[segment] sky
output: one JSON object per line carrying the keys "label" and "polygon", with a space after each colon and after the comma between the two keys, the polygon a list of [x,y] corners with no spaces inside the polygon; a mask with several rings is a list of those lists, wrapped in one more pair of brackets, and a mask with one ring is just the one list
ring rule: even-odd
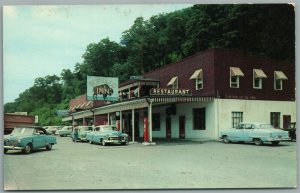
{"label": "sky", "polygon": [[19,97],[19,94],[32,87],[36,78],[54,74],[59,76],[63,69],[69,69],[74,72],[76,63],[82,62],[82,55],[90,43],[97,43],[101,40],[108,37],[111,40],[119,43],[123,32],[131,27],[134,21],[138,17],[143,17],[146,21],[152,16],[161,13],[167,13],[184,8],[193,6],[190,4],[153,4],[147,5],[142,5],[60,5],[16,5],[3,7],[3,103],[12,102]]}

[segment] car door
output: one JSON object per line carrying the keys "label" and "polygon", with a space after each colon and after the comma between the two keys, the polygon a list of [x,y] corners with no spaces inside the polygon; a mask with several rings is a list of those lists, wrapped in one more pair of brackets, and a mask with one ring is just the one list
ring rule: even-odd
{"label": "car door", "polygon": [[241,136],[241,141],[248,142],[252,141],[252,137],[251,137],[253,134],[254,125],[252,124],[244,124],[244,126],[241,133],[240,138]]}
{"label": "car door", "polygon": [[244,128],[244,124],[241,123],[237,125],[236,128],[231,131],[231,135],[229,137],[231,141],[242,141],[243,137]]}
{"label": "car door", "polygon": [[32,142],[33,144],[33,148],[38,148],[45,147],[46,139],[46,135],[43,133],[38,131],[40,130],[36,129],[35,129],[33,134],[33,138]]}

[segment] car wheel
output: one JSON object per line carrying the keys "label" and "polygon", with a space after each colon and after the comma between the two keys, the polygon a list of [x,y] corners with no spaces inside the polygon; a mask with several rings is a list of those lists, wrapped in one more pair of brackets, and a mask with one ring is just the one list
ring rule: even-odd
{"label": "car wheel", "polygon": [[255,145],[258,145],[259,146],[263,144],[262,140],[258,138],[255,138],[254,141]]}
{"label": "car wheel", "polygon": [[90,142],[88,143],[93,144],[93,141],[91,140],[88,141]]}
{"label": "car wheel", "polygon": [[222,139],[223,139],[223,143],[229,143],[230,141],[228,136],[223,136]]}
{"label": "car wheel", "polygon": [[52,148],[52,144],[48,144],[47,146],[46,144],[46,150],[51,150]]}
{"label": "car wheel", "polygon": [[32,149],[32,144],[27,144],[24,149],[23,152],[23,153],[27,154],[31,153]]}
{"label": "car wheel", "polygon": [[279,141],[274,141],[270,143],[272,143],[272,145],[277,145],[281,142]]}
{"label": "car wheel", "polygon": [[101,142],[104,147],[106,144],[106,143],[104,139],[103,138]]}

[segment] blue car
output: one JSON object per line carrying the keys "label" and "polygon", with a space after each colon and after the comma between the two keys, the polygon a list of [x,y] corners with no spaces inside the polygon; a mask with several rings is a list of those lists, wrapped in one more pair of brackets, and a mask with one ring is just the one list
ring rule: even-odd
{"label": "blue car", "polygon": [[14,129],[11,134],[7,135],[4,135],[4,153],[7,153],[8,150],[21,150],[22,152],[27,154],[32,152],[32,150],[42,148],[46,148],[46,150],[51,150],[53,145],[57,143],[56,138],[55,136],[51,136],[45,129],[41,127],[27,126],[25,127],[20,127],[14,128]]}
{"label": "blue car", "polygon": [[119,131],[117,131],[117,129],[115,126],[111,125],[101,125],[96,127],[95,126],[94,131],[93,131],[87,134],[87,137],[86,137],[90,144],[91,143],[99,143],[103,145],[104,146],[108,144],[119,144],[126,145],[128,142],[128,135]]}
{"label": "blue car", "polygon": [[[74,142],[78,141],[78,140],[82,142],[87,141],[87,138],[86,137],[88,133],[92,131],[93,127],[91,126],[78,126],[74,128],[71,134],[71,137]],[[77,131],[77,135],[76,137],[76,133]]]}
{"label": "blue car", "polygon": [[256,145],[261,145],[264,143],[270,143],[274,145],[278,145],[282,140],[289,140],[289,133],[280,129],[275,129],[271,124],[259,123],[250,123],[242,122],[244,123],[239,123],[236,127],[228,130],[225,130],[221,131],[220,136],[224,143],[235,142],[246,142],[253,143]]}

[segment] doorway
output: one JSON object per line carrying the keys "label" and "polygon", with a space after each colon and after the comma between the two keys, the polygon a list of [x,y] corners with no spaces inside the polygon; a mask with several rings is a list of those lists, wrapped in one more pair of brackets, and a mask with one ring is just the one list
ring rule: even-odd
{"label": "doorway", "polygon": [[166,117],[166,139],[171,139],[171,117]]}
{"label": "doorway", "polygon": [[185,116],[179,116],[179,137],[180,139],[184,139],[185,137]]}
{"label": "doorway", "polygon": [[289,126],[291,122],[291,115],[283,115],[283,127],[284,129],[288,129]]}

